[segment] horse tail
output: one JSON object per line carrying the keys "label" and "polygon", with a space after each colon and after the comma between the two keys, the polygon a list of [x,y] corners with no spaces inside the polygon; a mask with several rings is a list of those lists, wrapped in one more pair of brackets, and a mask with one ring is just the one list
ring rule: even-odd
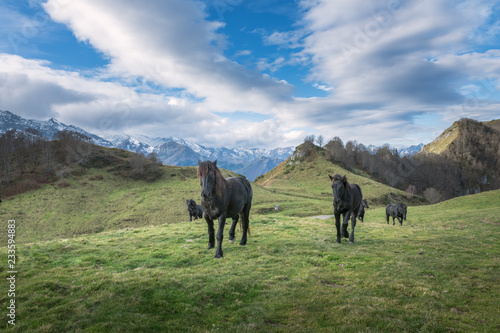
{"label": "horse tail", "polygon": [[[240,217],[242,218],[239,219],[240,229],[238,230],[242,231],[244,226],[243,224],[246,223],[245,220],[243,212]],[[252,236],[251,235],[249,223],[249,218],[248,220],[247,227],[247,231],[248,235]]]}

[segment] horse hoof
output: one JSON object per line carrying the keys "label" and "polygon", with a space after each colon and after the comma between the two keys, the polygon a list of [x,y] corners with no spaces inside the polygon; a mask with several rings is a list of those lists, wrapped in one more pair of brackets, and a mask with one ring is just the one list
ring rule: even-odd
{"label": "horse hoof", "polygon": [[218,259],[223,257],[223,256],[222,252],[221,254],[216,254],[214,257],[214,259]]}
{"label": "horse hoof", "polygon": [[349,241],[350,244],[354,244],[354,241]]}
{"label": "horse hoof", "polygon": [[214,248],[214,245],[209,244],[208,248],[206,249],[209,250]]}
{"label": "horse hoof", "polygon": [[338,239],[335,241],[340,244],[342,242],[340,241],[342,240]]}
{"label": "horse hoof", "polygon": [[235,239],[229,239],[229,243],[232,244],[236,243],[235,242]]}
{"label": "horse hoof", "polygon": [[246,241],[244,242],[240,242],[239,245],[244,246],[246,245]]}

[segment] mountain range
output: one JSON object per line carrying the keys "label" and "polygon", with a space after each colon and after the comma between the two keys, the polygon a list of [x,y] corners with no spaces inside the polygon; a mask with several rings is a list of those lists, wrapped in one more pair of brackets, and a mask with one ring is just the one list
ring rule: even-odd
{"label": "mountain range", "polygon": [[210,148],[175,137],[163,138],[152,138],[142,135],[131,135],[125,134],[100,137],[81,128],[71,125],[67,125],[53,118],[46,121],[32,120],[23,118],[8,111],[0,111],[0,134],[12,129],[23,130],[30,128],[37,130],[44,137],[52,140],[58,131],[67,130],[83,134],[91,138],[95,144],[106,147],[123,149],[145,155],[155,153],[163,164],[181,166],[196,166],[199,160],[217,160],[219,166],[245,176],[252,181],[257,177],[271,170],[294,152],[294,147],[277,148],[272,150],[257,148]]}
{"label": "mountain range", "polygon": [[411,156],[416,154],[420,152],[424,146],[424,145],[425,144],[421,143],[417,145],[413,145],[409,147],[405,147],[398,149],[398,154],[401,156]]}

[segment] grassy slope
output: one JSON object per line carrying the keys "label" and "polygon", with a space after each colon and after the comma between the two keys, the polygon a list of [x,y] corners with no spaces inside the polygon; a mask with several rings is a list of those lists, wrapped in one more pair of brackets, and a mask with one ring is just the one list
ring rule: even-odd
{"label": "grassy slope", "polygon": [[[141,331],[197,332],[218,331],[313,332],[320,331],[399,331],[416,332],[455,331],[490,332],[500,329],[499,289],[500,247],[498,240],[500,229],[500,190],[456,199],[431,206],[409,208],[409,220],[402,227],[385,224],[383,208],[368,210],[365,223],[358,223],[356,244],[335,244],[333,221],[283,216],[279,214],[252,214],[252,234],[246,247],[224,243],[225,258],[213,260],[214,250],[205,250],[207,243],[206,224],[199,220],[193,223],[175,223],[152,227],[132,228],[64,239],[18,245],[17,318],[15,332],[101,331],[108,332]],[[0,295],[0,304],[7,304],[6,292]],[[6,279],[6,269],[1,266],[0,279]],[[0,255],[6,258],[6,250],[3,246]]]}
{"label": "grassy slope", "polygon": [[337,173],[347,176],[349,182],[358,184],[362,188],[363,197],[367,199],[371,205],[385,205],[390,202],[402,201],[406,201],[404,192],[367,178],[350,172],[337,165],[327,161],[319,152],[314,158],[309,161],[292,161],[288,159],[272,170],[268,173],[256,179],[256,183],[276,193],[285,194],[297,198],[307,198],[302,205],[289,211],[287,215],[300,216],[309,216],[323,214],[332,214],[333,209],[332,204],[333,196],[331,186],[331,182],[328,176]]}
{"label": "grassy slope", "polygon": [[[192,198],[200,203],[200,189],[195,167],[183,167],[163,166],[162,178],[153,182],[149,182],[125,178],[104,168],[89,168],[84,175],[77,175],[64,179],[70,187],[61,187],[56,183],[44,186],[37,190],[24,193],[4,202],[0,208],[0,220],[15,219],[22,222],[22,226],[17,236],[19,241],[26,242],[63,238],[112,230],[186,222],[188,217],[185,201]],[[353,174],[318,157],[312,161],[289,167],[281,165],[259,183],[264,185],[253,184],[254,197],[251,214],[273,214],[275,205],[279,205],[280,215],[301,217],[319,215],[332,214],[332,198],[331,185],[328,175],[338,172],[347,175],[349,180],[360,185],[364,195],[372,205],[401,199],[405,193],[366,178]],[[224,170],[224,176],[232,176],[235,174]],[[0,240],[5,237],[5,233],[1,233]],[[285,173],[282,169],[291,170]]]}
{"label": "grassy slope", "polygon": [[[131,331],[261,331],[272,332],[339,330],[352,331],[493,331],[500,328],[500,312],[496,303],[500,296],[498,275],[500,252],[498,240],[500,228],[500,191],[459,198],[431,206],[409,207],[408,220],[402,227],[385,224],[384,207],[368,209],[364,223],[357,223],[355,244],[335,244],[333,220],[317,220],[301,217],[331,213],[331,191],[327,173],[341,172],[360,185],[369,199],[402,195],[395,190],[348,173],[318,158],[309,164],[297,165],[287,173],[279,172],[262,187],[254,184],[254,198],[251,220],[252,234],[246,247],[224,243],[225,258],[213,260],[214,250],[207,251],[206,223],[202,221],[189,222],[184,200],[199,197],[199,185],[194,168],[164,167],[163,179],[152,183],[128,180],[102,170],[90,170],[88,174],[69,179],[70,187],[62,188],[52,185],[5,200],[0,207],[0,220],[15,218],[17,222],[18,283],[16,287],[17,324],[13,331],[27,332],[96,331],[116,332]],[[7,268],[0,266],[0,279],[6,280]],[[0,294],[0,304],[7,304],[7,292]],[[0,256],[7,257],[3,235]],[[274,204],[280,204],[280,213],[273,213]],[[97,174],[102,175],[104,180],[89,180]]]}
{"label": "grassy slope", "polygon": [[[193,198],[199,202],[199,186],[196,179],[196,168],[186,168],[165,166],[162,179],[154,182],[137,181],[121,177],[101,169],[90,169],[87,174],[66,179],[70,186],[62,188],[57,184],[44,186],[38,190],[25,193],[4,201],[0,207],[0,219],[15,219],[22,223],[18,236],[19,241],[32,241],[59,238],[65,238],[80,234],[86,234],[121,228],[164,224],[176,221],[185,221],[188,217],[185,200]],[[92,180],[97,176],[102,176],[103,180]]]}
{"label": "grassy slope", "polygon": [[[454,140],[460,135],[459,126],[458,121],[453,124],[447,129],[439,136],[432,142],[424,146],[421,151],[423,153],[430,153],[439,154],[443,153]],[[482,122],[482,124],[486,125],[496,130],[500,131],[500,120],[493,120],[491,121]]]}
{"label": "grassy slope", "polygon": [[460,134],[458,126],[458,122],[456,122],[447,129],[431,143],[426,145],[422,148],[421,153],[430,153],[439,154],[443,153],[446,149]]}

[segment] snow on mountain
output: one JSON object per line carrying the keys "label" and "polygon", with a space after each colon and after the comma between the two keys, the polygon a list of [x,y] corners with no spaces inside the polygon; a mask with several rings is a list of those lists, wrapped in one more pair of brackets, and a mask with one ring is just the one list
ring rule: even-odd
{"label": "snow on mountain", "polygon": [[153,138],[143,135],[132,135],[128,134],[108,135],[103,138],[88,132],[76,126],[64,124],[53,118],[47,121],[27,120],[8,111],[0,111],[0,134],[12,129],[23,130],[30,128],[36,129],[45,137],[52,140],[58,131],[67,130],[81,133],[93,139],[95,144],[107,147],[119,148],[147,155],[154,152],[164,164],[180,166],[196,166],[199,160],[217,160],[220,167],[242,174],[252,181],[258,176],[269,171],[293,153],[295,147],[278,148],[271,150],[256,148],[210,148],[175,137],[164,138],[158,137]]}
{"label": "snow on mountain", "polygon": [[67,125],[53,118],[46,121],[42,121],[27,119],[23,118],[8,111],[0,111],[0,134],[4,133],[12,129],[21,130],[25,130],[29,128],[37,130],[43,136],[49,139],[53,139],[58,132],[65,130],[76,132],[83,134],[93,139],[96,144],[107,147],[111,146],[110,142],[98,136],[88,132],[78,127],[71,125]]}
{"label": "snow on mountain", "polygon": [[422,143],[418,144],[420,145],[413,145],[409,147],[399,148],[398,151],[399,155],[402,156],[411,156],[417,154],[423,148],[424,144]]}

